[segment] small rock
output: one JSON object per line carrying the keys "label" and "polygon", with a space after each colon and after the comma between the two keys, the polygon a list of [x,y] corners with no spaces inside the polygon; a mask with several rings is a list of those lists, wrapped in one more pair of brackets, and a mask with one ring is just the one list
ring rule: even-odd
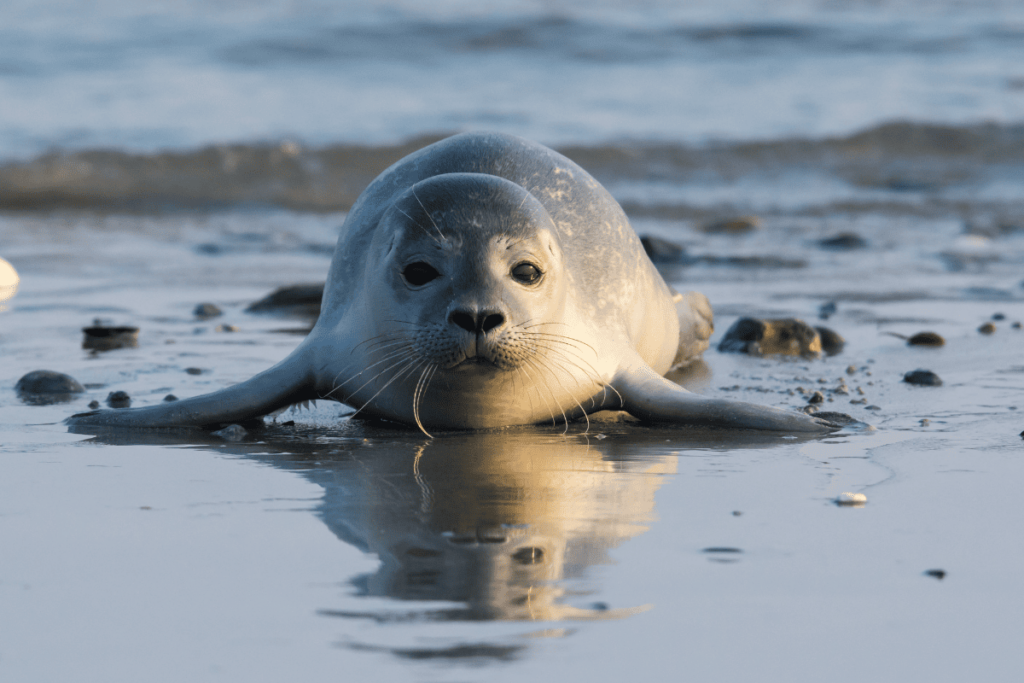
{"label": "small rock", "polygon": [[938,334],[930,331],[925,331],[916,334],[907,339],[907,344],[911,346],[926,346],[939,347],[945,344],[944,338]]}
{"label": "small rock", "polygon": [[946,575],[946,571],[942,569],[932,569],[924,571],[924,575],[934,578],[938,580],[942,580]]}
{"label": "small rock", "polygon": [[214,304],[210,303],[200,303],[194,308],[193,313],[194,316],[201,319],[206,319],[222,315],[222,310]]}
{"label": "small rock", "polygon": [[239,330],[238,326],[227,324],[220,324],[215,328],[214,332],[227,333],[238,332]]}
{"label": "small rock", "polygon": [[920,369],[905,373],[903,380],[904,382],[916,385],[927,386],[942,386],[942,380],[935,373],[928,370]]}
{"label": "small rock", "polygon": [[82,329],[84,336],[82,348],[98,351],[107,351],[122,348],[133,348],[138,346],[138,340],[139,328],[130,326],[111,326],[95,325]]}
{"label": "small rock", "polygon": [[919,420],[919,424],[922,426],[929,426],[930,424],[930,420],[926,418],[923,418]]}
{"label": "small rock", "polygon": [[819,318],[826,320],[837,311],[837,304],[832,301],[819,305],[818,312]]}
{"label": "small rock", "polygon": [[866,495],[862,493],[843,492],[834,501],[837,505],[847,507],[863,507],[867,501]]}
{"label": "small rock", "polygon": [[857,369],[854,365],[850,365],[846,368],[846,372],[848,375],[852,375],[856,373]]}
{"label": "small rock", "polygon": [[231,441],[235,442],[243,440],[248,433],[246,429],[240,425],[236,424],[233,424],[219,430],[211,433],[227,441]]}
{"label": "small rock", "polygon": [[997,321],[1002,321],[1006,318],[1005,314],[996,312],[998,313],[993,314],[992,319],[992,320]]}
{"label": "small rock", "polygon": [[1019,330],[1023,327],[1022,323],[1018,321],[1019,322],[1015,322],[1012,324],[1012,328],[1015,329]]}
{"label": "small rock", "polygon": [[852,404],[859,405],[863,405],[867,403],[867,399],[865,398],[861,398],[859,399],[851,399],[850,402]]}
{"label": "small rock", "polygon": [[815,391],[808,400],[808,403],[813,404],[819,404],[824,402],[824,394],[820,391]]}
{"label": "small rock", "polygon": [[816,413],[820,410],[817,405],[813,404],[809,404],[801,408],[801,412],[810,415]]}
{"label": "small rock", "polygon": [[192,375],[200,375],[204,372],[201,368],[195,367],[189,367],[185,369],[185,373]]}
{"label": "small rock", "polygon": [[881,407],[877,405],[869,405],[864,407],[867,410],[877,411],[881,410]]}
{"label": "small rock", "polygon": [[735,235],[748,233],[758,229],[761,225],[761,220],[756,216],[745,216],[740,217],[716,221],[705,224],[701,227],[702,231],[708,234],[730,234]]}
{"label": "small rock", "polygon": [[130,407],[131,399],[128,393],[123,391],[115,391],[109,393],[105,402],[112,408],[125,408]]}
{"label": "small rock", "polygon": [[164,402],[173,402],[179,400],[174,394],[167,394],[163,399]]}
{"label": "small rock", "polygon": [[868,241],[856,233],[844,232],[829,238],[823,239],[818,242],[819,246],[826,249],[841,250],[851,250],[864,248],[868,246]]}
{"label": "small rock", "polygon": [[841,395],[848,395],[850,390],[844,385],[840,385],[833,390],[833,393]]}
{"label": "small rock", "polygon": [[84,387],[76,380],[67,374],[46,370],[36,370],[28,373],[19,379],[15,386],[16,391],[36,394],[57,393],[81,393],[85,391]]}
{"label": "small rock", "polygon": [[997,329],[995,325],[991,322],[987,322],[982,325],[978,328],[978,332],[986,335],[990,335],[994,333]]}
{"label": "small rock", "polygon": [[818,332],[822,351],[829,356],[833,356],[841,353],[845,345],[845,339],[839,334],[828,328],[817,325],[814,329]]}
{"label": "small rock", "polygon": [[799,319],[757,319],[744,317],[737,320],[727,331],[718,347],[719,352],[745,353],[755,356],[779,354],[784,355],[797,355],[809,358],[817,358],[821,355],[822,345],[818,331]]}
{"label": "small rock", "polygon": [[94,410],[99,409],[101,405],[99,401],[97,400],[92,400],[88,405],[89,408]]}

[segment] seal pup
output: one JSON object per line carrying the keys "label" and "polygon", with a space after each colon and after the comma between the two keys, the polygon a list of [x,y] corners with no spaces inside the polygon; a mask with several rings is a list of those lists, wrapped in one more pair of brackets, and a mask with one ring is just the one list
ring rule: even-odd
{"label": "seal pup", "polygon": [[219,425],[249,421],[304,400],[331,399],[356,407],[361,414],[431,429],[481,429],[572,420],[600,410],[623,410],[644,421],[790,432],[824,432],[836,426],[798,412],[692,394],[662,375],[706,350],[712,330],[712,313],[706,298],[697,292],[678,294],[661,279],[618,203],[595,179],[569,159],[541,145],[504,134],[460,134],[423,148],[388,168],[359,196],[342,227],[324,290],[321,315],[307,338],[282,362],[247,381],[207,395],[155,406],[84,413],[68,419],[73,426],[177,427]]}

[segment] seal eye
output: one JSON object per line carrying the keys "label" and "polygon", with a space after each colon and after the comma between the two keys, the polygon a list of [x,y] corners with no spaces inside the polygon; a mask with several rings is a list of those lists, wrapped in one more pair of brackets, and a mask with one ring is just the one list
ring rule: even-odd
{"label": "seal eye", "polygon": [[530,263],[520,263],[513,268],[511,273],[513,278],[519,282],[525,284],[534,284],[538,282],[542,274],[538,267]]}
{"label": "seal eye", "polygon": [[415,262],[405,267],[402,273],[403,278],[411,285],[416,286],[420,286],[424,285],[440,276],[440,272],[425,262]]}

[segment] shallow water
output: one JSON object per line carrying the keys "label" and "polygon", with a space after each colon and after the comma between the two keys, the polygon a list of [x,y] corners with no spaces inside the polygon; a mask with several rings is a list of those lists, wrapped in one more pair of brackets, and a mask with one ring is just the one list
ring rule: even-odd
{"label": "shallow water", "polygon": [[[0,52],[0,253],[23,278],[16,298],[0,304],[0,679],[15,681],[305,680],[329,675],[376,680],[738,680],[801,681],[1015,680],[1024,663],[1020,493],[1024,445],[1024,293],[1024,77],[1019,2],[900,2],[662,3],[499,3],[493,11],[453,0],[426,12],[413,3],[148,4],[7,3]],[[716,311],[716,333],[702,363],[674,377],[694,391],[796,409],[822,389],[826,409],[849,413],[873,426],[810,439],[649,427],[618,419],[426,438],[418,431],[349,419],[347,407],[328,402],[280,415],[239,442],[200,432],[72,434],[61,420],[121,389],[139,406],[203,393],[247,379],[290,353],[310,321],[243,311],[278,286],[324,280],[343,214],[376,173],[441,132],[475,128],[524,134],[555,146],[593,173],[621,201],[637,230],[684,245],[686,258],[661,268],[670,284],[707,293]],[[819,361],[718,354],[714,347],[737,316],[800,317],[845,336],[845,351]],[[36,368],[67,372],[88,389],[69,403],[35,406],[18,400],[13,384]],[[93,354],[82,348],[82,329],[96,320],[140,327],[138,347]],[[707,230],[715,221],[756,215],[758,227],[736,235]],[[902,338],[927,329],[946,337],[943,348],[908,347]],[[942,387],[914,387],[900,379],[918,367],[938,373]],[[863,239],[860,249],[823,248],[820,241],[848,232]],[[205,321],[191,314],[197,303],[214,302],[225,314]],[[834,505],[843,491],[867,495],[863,508]]]}

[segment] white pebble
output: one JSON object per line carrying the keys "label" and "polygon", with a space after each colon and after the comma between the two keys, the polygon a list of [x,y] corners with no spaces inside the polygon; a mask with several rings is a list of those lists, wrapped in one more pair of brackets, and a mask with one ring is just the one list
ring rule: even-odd
{"label": "white pebble", "polygon": [[862,506],[867,503],[867,498],[865,494],[861,493],[843,492],[835,500],[836,504],[843,506]]}

